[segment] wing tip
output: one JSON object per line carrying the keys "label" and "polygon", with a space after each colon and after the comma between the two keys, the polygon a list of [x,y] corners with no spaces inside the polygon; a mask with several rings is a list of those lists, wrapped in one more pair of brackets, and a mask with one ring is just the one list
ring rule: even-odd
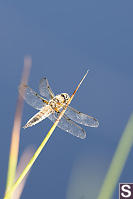
{"label": "wing tip", "polygon": [[91,125],[88,125],[88,126],[97,128],[99,125],[99,121],[95,118],[93,118],[93,121]]}
{"label": "wing tip", "polygon": [[46,77],[42,77],[40,80],[40,82],[44,80],[48,80],[47,79]]}
{"label": "wing tip", "polygon": [[86,139],[86,132],[83,137],[83,135],[78,138],[85,139]]}
{"label": "wing tip", "polygon": [[99,124],[98,120],[95,120],[96,123],[95,124],[96,129],[99,125]]}
{"label": "wing tip", "polygon": [[85,133],[84,129],[82,129],[82,134],[78,136],[79,138],[84,139],[86,138],[86,131]]}
{"label": "wing tip", "polygon": [[27,127],[26,125],[21,128],[25,129],[27,128]]}
{"label": "wing tip", "polygon": [[28,87],[25,83],[22,82],[18,87],[19,94],[20,93],[23,97],[25,89]]}
{"label": "wing tip", "polygon": [[89,126],[92,127],[97,128],[99,125],[98,119],[97,121],[95,118],[95,122],[91,125]]}

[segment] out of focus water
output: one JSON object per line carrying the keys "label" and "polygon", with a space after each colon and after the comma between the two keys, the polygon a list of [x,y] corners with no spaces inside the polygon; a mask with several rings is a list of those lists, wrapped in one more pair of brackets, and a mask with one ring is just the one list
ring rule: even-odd
{"label": "out of focus water", "polygon": [[[37,90],[40,77],[47,76],[51,86],[56,94],[63,92],[72,93],[77,84],[88,68],[90,72],[73,100],[72,105],[79,110],[90,115],[94,116],[99,120],[100,124],[99,128],[95,129],[91,128],[86,128],[87,136],[87,140],[81,140],[70,135],[57,128],[51,138],[45,149],[41,154],[32,169],[22,196],[22,198],[36,198],[44,196],[49,199],[56,198],[77,199],[96,198],[122,133],[133,109],[133,93],[132,89],[133,81],[133,61],[132,57],[133,47],[133,26],[132,22],[133,14],[132,9],[133,3],[131,0],[127,1],[91,1],[38,1],[8,1],[0,0],[0,66],[1,70],[0,75],[1,102],[0,149],[0,192],[3,196],[6,181],[6,177],[10,139],[18,92],[18,87],[20,80],[23,64],[24,55],[32,55],[32,69],[29,83],[31,87]],[[34,127],[21,131],[20,156],[27,146],[32,145],[38,146],[46,134],[52,124],[47,118],[45,121]],[[132,167],[132,162],[133,150],[131,152],[119,181],[122,182],[133,182]],[[25,104],[24,109],[22,125],[36,112],[33,108]],[[117,186],[113,199],[118,198],[118,188]],[[76,179],[77,185],[73,179]],[[79,187],[82,187],[81,192]]]}

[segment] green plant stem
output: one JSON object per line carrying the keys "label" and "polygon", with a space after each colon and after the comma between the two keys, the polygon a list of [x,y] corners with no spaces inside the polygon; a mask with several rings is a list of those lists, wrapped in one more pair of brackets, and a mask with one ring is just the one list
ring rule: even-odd
{"label": "green plant stem", "polygon": [[109,169],[104,181],[104,182],[99,195],[98,198],[99,199],[111,199],[114,192],[114,190],[121,174],[127,159],[130,151],[133,144],[133,115],[131,115],[131,118],[130,118],[125,130],[121,138],[114,156],[112,160],[112,162]]}
{"label": "green plant stem", "polygon": [[[14,120],[13,128],[11,136],[11,140],[10,149],[9,158],[8,169],[7,176],[6,193],[13,185],[15,180],[16,170],[18,158],[19,149],[20,133],[21,120],[23,107],[23,101],[22,96],[21,98],[19,94],[17,102],[15,117]],[[21,80],[21,84],[22,82],[26,84],[28,80],[29,75],[31,66],[31,58],[28,56],[24,58],[24,66]]]}
{"label": "green plant stem", "polygon": [[47,134],[46,136],[36,151],[31,159],[28,164],[20,175],[16,182],[15,183],[11,188],[9,191],[7,191],[5,196],[4,199],[8,199],[9,196],[10,198],[10,196],[16,188],[22,181],[25,176],[28,172],[39,155],[47,142],[51,136],[53,132],[58,124],[61,118],[64,114],[68,106],[71,102],[78,89],[85,78],[88,72],[88,70],[82,79],[72,95],[69,100],[67,104],[60,114],[59,116],[53,125],[50,130]]}

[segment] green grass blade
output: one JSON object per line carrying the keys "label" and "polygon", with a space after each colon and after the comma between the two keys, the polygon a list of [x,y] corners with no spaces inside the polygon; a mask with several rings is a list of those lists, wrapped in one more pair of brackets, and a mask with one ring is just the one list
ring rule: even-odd
{"label": "green grass blade", "polygon": [[[7,176],[6,192],[11,188],[14,183],[15,179],[17,163],[18,159],[19,147],[20,135],[21,121],[23,106],[23,99],[22,99],[19,94],[16,109],[16,110],[14,122],[12,133],[11,140],[10,150],[9,157],[8,169]],[[23,82],[27,83],[29,74],[30,73],[31,63],[31,58],[29,57],[25,57],[24,62],[24,67],[21,82]]]}
{"label": "green grass blade", "polygon": [[110,167],[106,176],[102,187],[100,193],[98,197],[98,199],[111,199],[118,181],[123,169],[127,159],[130,151],[133,144],[133,114],[132,114],[129,120],[125,130],[121,138],[117,148],[114,156],[111,163]]}
{"label": "green grass blade", "polygon": [[44,147],[51,136],[53,132],[58,124],[61,118],[64,114],[68,106],[71,102],[78,89],[88,73],[88,70],[80,82],[70,98],[67,104],[60,114],[59,116],[53,125],[50,130],[47,134],[46,136],[38,148],[31,159],[28,164],[20,175],[16,182],[15,183],[10,189],[10,190],[6,192],[4,199],[9,199],[10,196],[21,182],[22,182],[23,179],[26,175],[32,166],[39,155]]}

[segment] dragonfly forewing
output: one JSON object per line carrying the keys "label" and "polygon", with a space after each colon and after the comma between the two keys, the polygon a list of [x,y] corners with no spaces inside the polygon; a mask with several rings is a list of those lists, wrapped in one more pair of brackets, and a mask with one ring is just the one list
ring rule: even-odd
{"label": "dragonfly forewing", "polygon": [[40,94],[46,98],[48,100],[52,99],[53,97],[54,99],[54,94],[51,88],[50,87],[50,86],[46,77],[42,78],[40,81],[39,88]]}
{"label": "dragonfly forewing", "polygon": [[19,88],[19,92],[22,97],[24,98],[27,103],[33,107],[38,110],[41,110],[48,102],[40,96],[32,89],[28,86],[24,84],[21,84]]}

